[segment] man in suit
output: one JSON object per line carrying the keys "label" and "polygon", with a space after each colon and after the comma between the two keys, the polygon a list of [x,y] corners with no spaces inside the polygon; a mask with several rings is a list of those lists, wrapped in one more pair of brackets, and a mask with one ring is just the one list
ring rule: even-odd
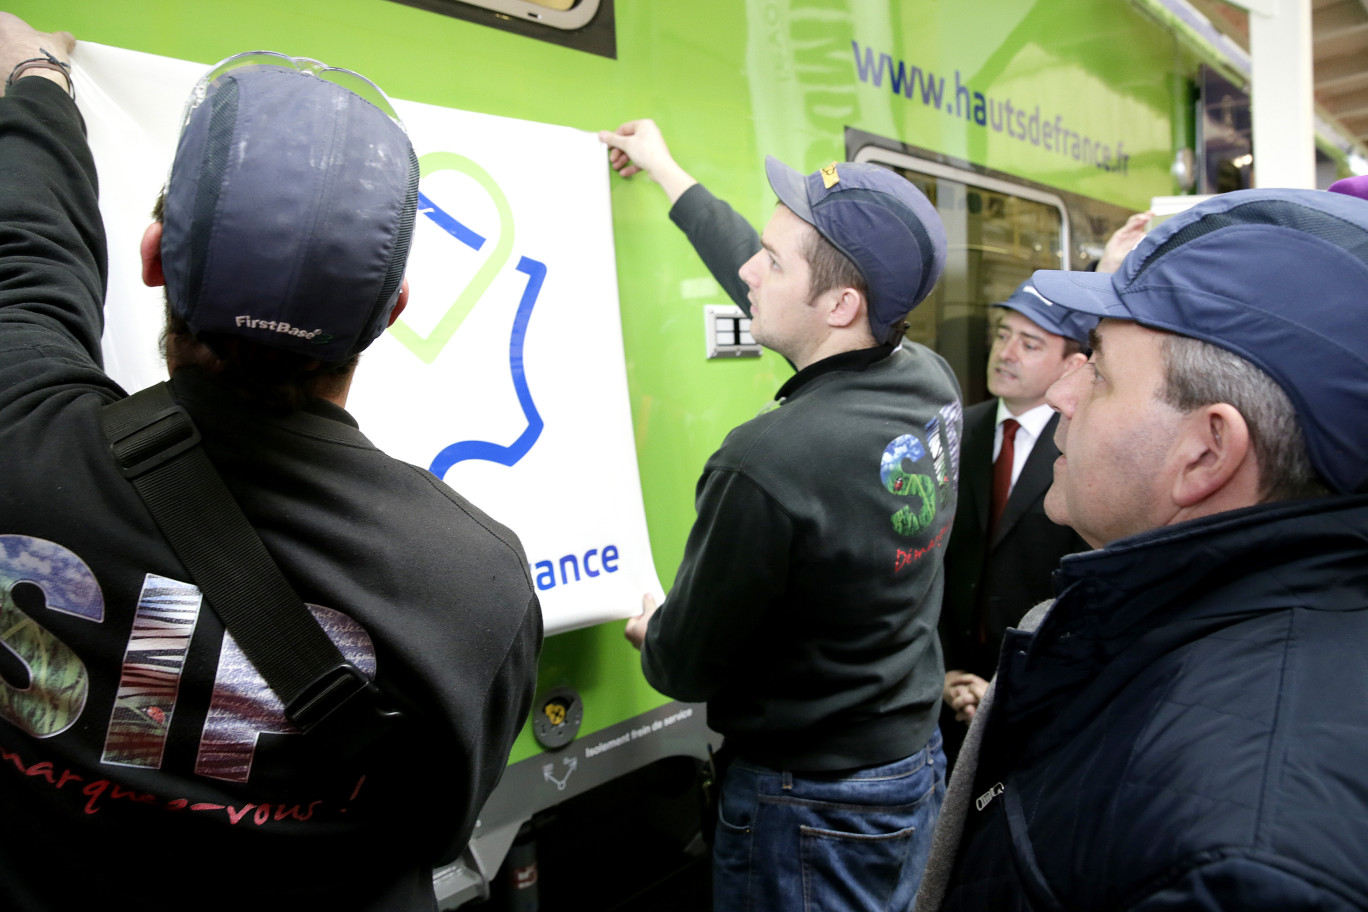
{"label": "man in suit", "polygon": [[1087,549],[1086,543],[1070,528],[1054,524],[1044,513],[1043,500],[1052,480],[1052,465],[1059,453],[1052,438],[1059,418],[1044,401],[1050,384],[1085,363],[1088,334],[1097,318],[1049,305],[1027,281],[995,309],[997,313],[986,384],[996,398],[965,408],[962,440],[960,500],[946,556],[946,584],[940,626],[946,669],[941,727],[951,757],[956,750],[995,669],[1003,633],[1037,603],[1052,596],[1049,576],[1064,555]]}

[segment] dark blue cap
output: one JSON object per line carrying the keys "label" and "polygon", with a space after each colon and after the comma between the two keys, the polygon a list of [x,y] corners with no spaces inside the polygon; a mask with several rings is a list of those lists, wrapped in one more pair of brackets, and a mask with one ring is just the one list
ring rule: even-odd
{"label": "dark blue cap", "polygon": [[1006,301],[995,304],[991,306],[1014,310],[1020,313],[1040,328],[1050,333],[1070,339],[1080,344],[1085,350],[1090,349],[1089,332],[1100,322],[1098,317],[1057,305],[1041,296],[1029,280],[1018,287]]}
{"label": "dark blue cap", "polygon": [[1202,340],[1237,354],[1260,368],[1277,382],[1294,405],[1314,469],[1339,493],[1368,491],[1368,205],[1352,196],[1309,190],[1271,189],[1236,191],[1215,196],[1166,221],[1131,251],[1116,274],[1038,271],[1031,284],[1052,303],[1101,317],[1131,320],[1145,326]]}
{"label": "dark blue cap", "polygon": [[893,342],[901,335],[903,318],[930,293],[943,270],[947,252],[945,229],[933,204],[910,182],[884,167],[866,163],[835,163],[805,176],[768,155],[765,166],[770,185],[783,204],[809,224],[853,262],[865,281],[869,292],[868,310],[870,327],[877,342]]}
{"label": "dark blue cap", "polygon": [[404,128],[378,107],[337,83],[285,66],[259,65],[230,70],[201,88],[205,97],[188,114],[167,184],[161,253],[169,301],[194,334],[226,333],[328,362],[344,360],[364,348],[384,330],[398,297],[416,212],[418,165]]}

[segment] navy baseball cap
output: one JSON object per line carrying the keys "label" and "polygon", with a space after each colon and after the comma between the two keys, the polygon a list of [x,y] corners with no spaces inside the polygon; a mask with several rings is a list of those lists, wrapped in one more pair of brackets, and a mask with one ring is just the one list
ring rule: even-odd
{"label": "navy baseball cap", "polygon": [[419,168],[407,134],[381,90],[357,74],[269,52],[250,52],[224,61],[203,77],[191,96],[166,191],[161,252],[169,303],[195,333],[229,334],[327,362],[344,360],[365,348],[384,330],[399,295],[416,213]]}
{"label": "navy baseball cap", "polygon": [[1134,321],[1147,327],[1199,339],[1237,354],[1262,369],[1284,390],[1296,410],[1314,468],[1339,493],[1368,492],[1368,206],[1351,196],[1312,190],[1262,189],[1223,193],[1167,220],[1129,253],[1117,274],[1038,271],[1031,284],[1054,304],[1102,317]]}
{"label": "navy baseball cap", "polygon": [[869,324],[875,338],[880,344],[894,341],[901,335],[903,318],[931,292],[943,269],[947,252],[947,240],[942,222],[932,203],[906,179],[881,166],[865,163],[835,163],[805,176],[771,156],[766,157],[766,174],[780,202],[809,224],[853,262],[869,288]]}
{"label": "navy baseball cap", "polygon": [[1029,280],[1021,284],[1007,300],[990,306],[1017,311],[1043,330],[1079,343],[1085,351],[1090,349],[1089,332],[1100,322],[1098,317],[1065,307],[1057,306],[1039,294]]}

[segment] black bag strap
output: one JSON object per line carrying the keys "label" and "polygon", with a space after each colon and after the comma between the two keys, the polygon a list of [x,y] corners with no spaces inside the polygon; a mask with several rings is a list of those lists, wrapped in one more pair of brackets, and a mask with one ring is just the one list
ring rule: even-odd
{"label": "black bag strap", "polygon": [[175,401],[168,383],[161,383],[101,409],[101,423],[118,466],[145,501],[171,547],[186,566],[206,600],[232,634],[239,647],[283,703],[288,717],[305,734],[331,730],[355,746],[371,741],[402,717],[386,705],[382,694],[365,673],[345,659],[279,569],[199,443],[201,435],[188,413]]}

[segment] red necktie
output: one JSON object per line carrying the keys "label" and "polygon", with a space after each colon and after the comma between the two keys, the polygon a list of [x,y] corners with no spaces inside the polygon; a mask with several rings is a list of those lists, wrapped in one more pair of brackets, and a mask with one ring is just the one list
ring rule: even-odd
{"label": "red necktie", "polygon": [[1002,423],[1003,435],[1000,450],[993,467],[993,481],[992,500],[989,527],[990,534],[996,526],[1005,507],[1011,487],[1014,456],[1014,439],[1020,423],[1013,419],[1007,419]]}

